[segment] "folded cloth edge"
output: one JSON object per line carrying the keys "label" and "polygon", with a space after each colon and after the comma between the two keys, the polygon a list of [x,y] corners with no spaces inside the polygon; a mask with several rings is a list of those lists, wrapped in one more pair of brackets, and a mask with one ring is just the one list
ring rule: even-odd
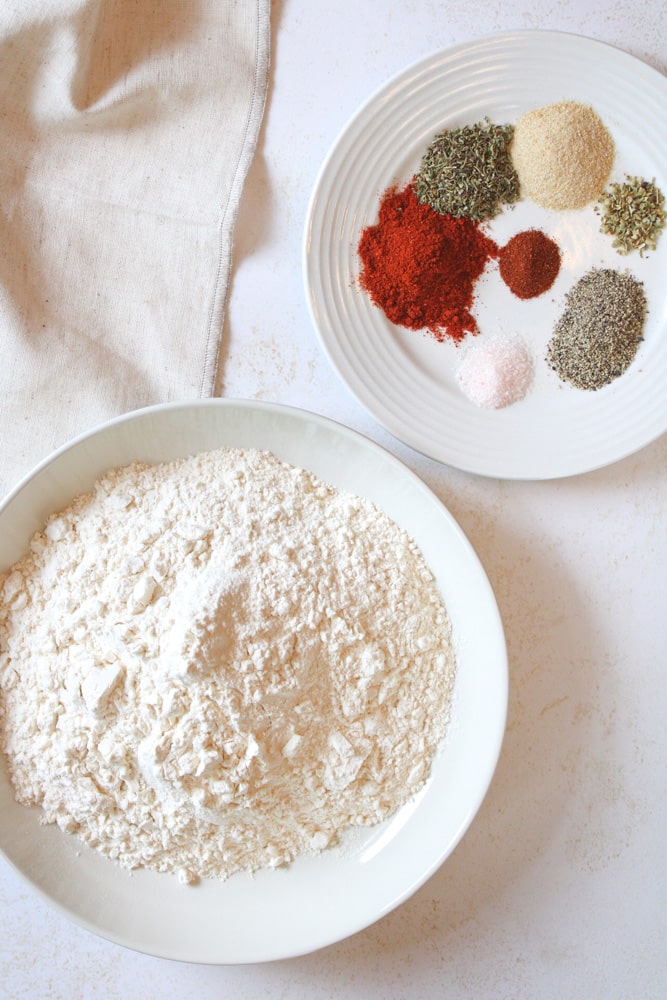
{"label": "folded cloth edge", "polygon": [[200,385],[200,396],[206,397],[214,395],[223,333],[223,324],[230,292],[230,278],[232,266],[235,230],[243,187],[255,153],[266,104],[270,63],[270,0],[257,0],[256,55],[253,95],[248,111],[244,136],[233,180],[219,224],[219,257],[215,288],[207,330],[207,339]]}

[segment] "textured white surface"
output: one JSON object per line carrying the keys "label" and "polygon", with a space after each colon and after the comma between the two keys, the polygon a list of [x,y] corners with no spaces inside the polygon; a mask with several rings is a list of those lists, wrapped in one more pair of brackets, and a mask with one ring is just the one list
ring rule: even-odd
{"label": "textured white surface", "polygon": [[664,72],[667,68],[667,11],[662,0],[619,0],[604,6],[594,0],[563,0],[558,4],[487,0],[388,4],[383,0],[343,0],[331,5],[279,0],[273,4],[273,69],[265,124],[241,205],[220,382],[223,393],[292,403],[335,417],[387,446],[420,474],[449,507],[475,545],[496,591],[507,632],[510,658],[510,704],[507,734],[498,770],[482,810],[452,857],[410,901],[369,929],[320,953],[274,965],[233,968],[196,967],[143,957],[104,942],[71,924],[36,897],[5,865],[0,870],[0,916],[3,926],[0,995],[16,1000],[64,998],[272,998],[530,1000],[661,1000],[667,993],[667,885],[664,862],[664,833],[667,819],[664,738],[667,698],[664,682],[665,647],[664,582],[667,553],[667,442],[664,438],[624,461],[581,477],[541,483],[481,480],[420,457],[383,433],[342,385],[321,353],[307,313],[300,268],[302,226],[313,182],[331,143],[360,102],[392,75],[434,49],[496,30],[541,27],[580,32],[620,46]]}

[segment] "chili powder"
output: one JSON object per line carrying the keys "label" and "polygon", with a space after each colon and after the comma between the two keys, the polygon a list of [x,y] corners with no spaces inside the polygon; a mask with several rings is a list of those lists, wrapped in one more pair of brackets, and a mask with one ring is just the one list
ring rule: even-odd
{"label": "chili powder", "polygon": [[501,277],[512,293],[522,299],[534,298],[542,294],[552,286],[560,270],[560,251],[556,243],[539,230],[532,229],[517,233],[499,252],[499,269]]}
{"label": "chili powder", "polygon": [[498,255],[498,246],[480,230],[479,224],[465,217],[458,218],[437,213],[427,204],[420,204],[412,182],[400,190],[395,186],[387,189],[381,197],[377,224],[365,227],[357,247],[362,266],[358,283],[392,323],[414,330],[426,329],[441,343],[447,336],[458,343],[468,332],[477,333],[477,323],[471,312],[475,283],[482,273],[489,258]]}

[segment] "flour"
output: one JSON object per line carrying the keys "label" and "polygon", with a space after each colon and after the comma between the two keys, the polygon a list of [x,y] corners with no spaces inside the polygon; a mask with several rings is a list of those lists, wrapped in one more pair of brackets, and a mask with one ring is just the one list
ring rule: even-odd
{"label": "flour", "polygon": [[324,850],[346,827],[376,824],[390,815],[423,786],[446,728],[455,668],[449,620],[431,574],[414,542],[372,503],[338,491],[263,451],[225,449],[155,466],[136,464],[110,472],[33,537],[29,553],[0,579],[0,707],[8,768],[18,802],[42,807],[44,817],[126,867],[178,873],[184,882],[287,864],[299,854]]}

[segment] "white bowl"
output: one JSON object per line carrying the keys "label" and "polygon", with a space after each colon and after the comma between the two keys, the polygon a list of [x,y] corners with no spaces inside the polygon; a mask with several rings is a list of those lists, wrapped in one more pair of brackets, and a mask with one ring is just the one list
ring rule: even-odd
{"label": "white bowl", "polygon": [[343,847],[298,860],[285,869],[184,886],[175,877],[147,871],[129,872],[54,826],[40,825],[40,810],[16,804],[3,759],[0,765],[0,847],[7,860],[32,886],[74,921],[112,941],[149,954],[192,962],[225,964],[267,961],[307,953],[361,930],[406,900],[447,858],[472,822],[492,779],[504,733],[507,703],[507,659],[502,625],[490,584],[469,542],[444,506],[416,475],[386,451],[336,422],[294,408],[251,401],[209,400],[151,407],[119,417],[63,446],[27,476],[0,506],[0,568],[5,569],[24,554],[34,531],[42,527],[47,516],[90,488],[101,473],[136,460],[159,462],[219,447],[262,448],[342,489],[373,500],[415,539],[435,575],[452,621],[457,655],[457,674],[450,727],[425,790],[383,824],[344,838]]}

